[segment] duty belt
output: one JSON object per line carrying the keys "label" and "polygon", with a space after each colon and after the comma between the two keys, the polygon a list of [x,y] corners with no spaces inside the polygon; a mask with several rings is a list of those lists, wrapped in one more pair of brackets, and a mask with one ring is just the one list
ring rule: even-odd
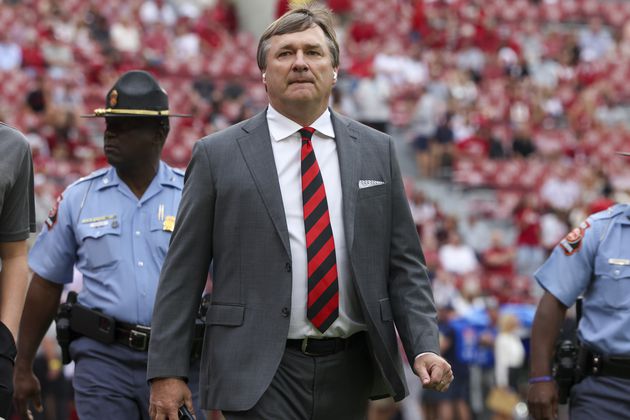
{"label": "duty belt", "polygon": [[132,349],[138,351],[146,351],[148,350],[151,328],[141,325],[129,324],[117,321],[115,331],[115,341]]}
{"label": "duty belt", "polygon": [[[149,346],[151,328],[146,326],[126,323],[118,321],[116,321],[115,334],[115,341],[132,349],[138,351],[147,351]],[[192,357],[196,358],[200,357],[202,348],[205,329],[205,324],[198,322],[195,325],[192,347]]]}
{"label": "duty belt", "polygon": [[582,367],[584,375],[605,376],[609,376],[627,379],[630,379],[630,357],[614,357],[601,355],[588,351],[582,363]]}
{"label": "duty belt", "polygon": [[[115,343],[121,344],[134,350],[144,352],[148,350],[151,330],[148,326],[127,323],[117,320],[99,310],[88,307],[77,302],[77,292],[70,292],[66,302],[60,305],[56,320],[57,337],[62,353],[62,360],[65,365],[71,362],[70,345],[73,340],[80,337],[86,337],[108,345]],[[205,295],[196,317],[191,349],[191,359],[198,359],[201,355],[205,330],[205,316],[209,302],[209,297]]]}

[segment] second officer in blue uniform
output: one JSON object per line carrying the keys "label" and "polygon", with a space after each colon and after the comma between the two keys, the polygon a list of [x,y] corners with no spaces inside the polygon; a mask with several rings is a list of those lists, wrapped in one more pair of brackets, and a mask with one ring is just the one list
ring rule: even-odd
{"label": "second officer in blue uniform", "polygon": [[[106,108],[96,110],[90,117],[105,117],[104,151],[111,167],[99,170],[69,186],[58,199],[29,255],[29,264],[34,274],[28,293],[19,333],[15,380],[15,394],[20,414],[26,417],[29,400],[40,410],[39,384],[32,371],[32,364],[38,345],[56,313],[63,286],[73,281],[73,267],[83,274],[83,287],[69,316],[71,335],[70,355],[76,364],[73,382],[77,411],[81,419],[148,419],[149,389],[146,379],[147,351],[153,307],[160,271],[174,225],[183,186],[183,173],[170,167],[159,159],[169,130],[169,117],[178,116],[169,113],[167,94],[148,72],[131,71],[122,75],[106,96]],[[190,377],[196,404],[197,377]]]}
{"label": "second officer in blue uniform", "polygon": [[537,309],[532,330],[530,383],[528,403],[532,417],[537,420],[557,418],[558,395],[550,365],[554,354],[554,345],[567,309],[575,303],[579,296],[583,296],[582,316],[578,324],[578,340],[580,344],[575,361],[575,372],[579,373],[569,395],[570,417],[577,420],[592,419],[627,419],[630,409],[630,205],[618,204],[605,211],[592,215],[563,239],[548,259],[534,275],[545,291]]}

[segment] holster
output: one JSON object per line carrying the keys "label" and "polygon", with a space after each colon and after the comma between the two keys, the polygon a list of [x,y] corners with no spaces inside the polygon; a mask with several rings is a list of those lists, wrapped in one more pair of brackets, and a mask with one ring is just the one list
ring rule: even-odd
{"label": "holster", "polygon": [[566,404],[568,400],[572,386],[582,380],[578,375],[578,352],[575,344],[571,340],[566,340],[558,343],[555,354],[553,371],[555,380],[558,386],[558,400],[560,404]]}
{"label": "holster", "polygon": [[72,331],[70,325],[71,310],[73,305],[76,303],[76,292],[70,292],[66,302],[61,304],[55,319],[57,340],[61,349],[62,357],[62,364],[68,364],[71,362],[71,358],[69,350],[70,344],[76,336]]}
{"label": "holster", "polygon": [[77,303],[77,296],[76,292],[72,291],[68,295],[67,301],[61,304],[55,320],[56,324],[57,340],[61,348],[62,354],[62,363],[67,364],[71,362],[71,358],[69,349],[72,341],[81,336],[85,336],[104,343],[109,344],[114,341],[115,325],[115,319],[98,311]]}
{"label": "holster", "polygon": [[[84,336],[108,345],[116,342],[137,351],[147,351],[151,329],[145,326],[125,323],[116,320],[112,317],[99,311],[77,303],[77,296],[75,292],[70,292],[66,303],[61,304],[56,319],[57,339],[62,351],[62,362],[67,365],[71,360],[69,349],[71,341],[79,337]],[[198,359],[201,355],[205,330],[205,322],[199,315],[196,319],[191,352],[191,359]]]}

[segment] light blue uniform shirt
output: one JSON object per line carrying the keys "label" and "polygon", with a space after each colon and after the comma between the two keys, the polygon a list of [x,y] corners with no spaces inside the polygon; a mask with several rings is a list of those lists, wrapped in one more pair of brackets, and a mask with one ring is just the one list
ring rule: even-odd
{"label": "light blue uniform shirt", "polygon": [[588,347],[605,355],[630,356],[630,206],[619,204],[599,213],[592,215],[557,246],[549,258],[534,275],[536,279],[542,287],[569,308],[582,293],[584,297],[582,318],[579,323],[578,336]]}
{"label": "light blue uniform shirt", "polygon": [[114,168],[105,168],[75,182],[64,191],[55,216],[53,211],[29,254],[29,265],[34,272],[52,282],[63,284],[73,282],[73,265],[83,274],[83,288],[79,294],[79,302],[89,307],[98,309],[120,321],[150,326],[151,317],[161,268],[166,254],[183,186],[183,173],[160,162],[159,171],[140,200],[118,176]]}

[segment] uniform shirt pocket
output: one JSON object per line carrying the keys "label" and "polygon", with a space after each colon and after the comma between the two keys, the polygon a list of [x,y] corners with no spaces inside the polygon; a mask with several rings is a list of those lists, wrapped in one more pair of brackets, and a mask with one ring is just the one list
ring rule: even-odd
{"label": "uniform shirt pocket", "polygon": [[172,226],[170,226],[169,222],[166,223],[156,218],[151,220],[150,226],[151,242],[151,251],[156,258],[159,265],[163,264],[168,249],[172,233]]}
{"label": "uniform shirt pocket", "polygon": [[605,263],[596,267],[595,274],[595,281],[593,293],[597,295],[601,295],[602,300],[606,305],[616,309],[623,309],[630,308],[630,266]]}
{"label": "uniform shirt pocket", "polygon": [[81,244],[80,251],[84,256],[86,268],[93,270],[114,267],[118,261],[118,257],[121,247],[121,228],[120,223],[109,222],[107,225],[99,226],[79,225],[78,230],[79,239]]}

